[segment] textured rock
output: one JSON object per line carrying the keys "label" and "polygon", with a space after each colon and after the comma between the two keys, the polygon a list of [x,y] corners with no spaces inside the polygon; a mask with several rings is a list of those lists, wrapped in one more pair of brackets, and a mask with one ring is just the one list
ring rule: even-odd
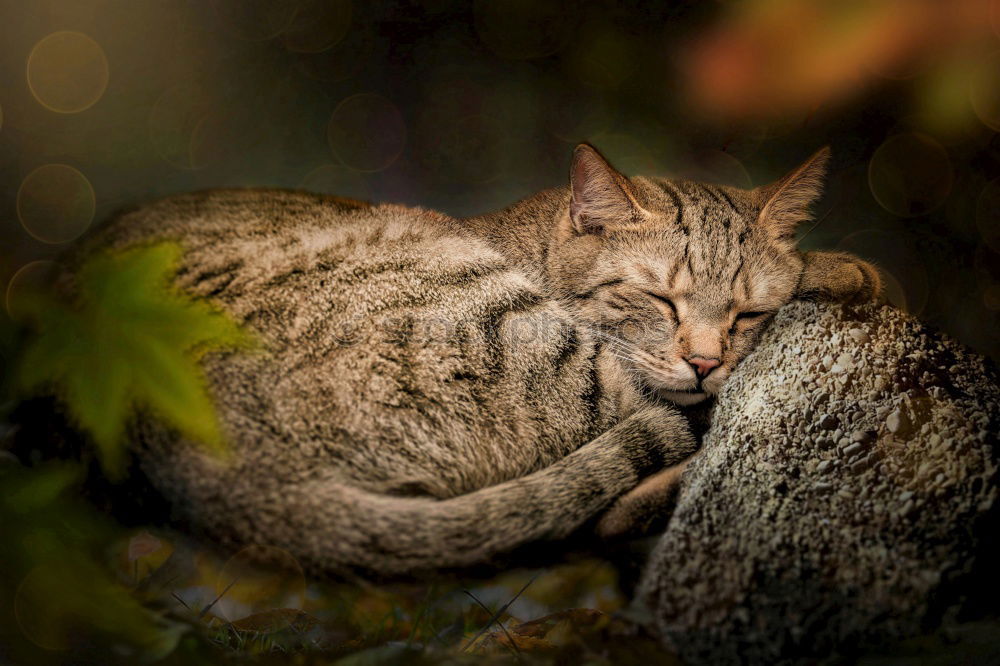
{"label": "textured rock", "polygon": [[994,573],[997,520],[997,436],[1000,423],[1000,393],[995,369],[989,362],[890,307],[854,308],[798,303],[783,309],[758,349],[746,359],[722,392],[702,451],[688,468],[673,516],[646,569],[638,594],[651,614],[652,630],[688,663],[775,663],[855,650],[919,634],[959,616]]}

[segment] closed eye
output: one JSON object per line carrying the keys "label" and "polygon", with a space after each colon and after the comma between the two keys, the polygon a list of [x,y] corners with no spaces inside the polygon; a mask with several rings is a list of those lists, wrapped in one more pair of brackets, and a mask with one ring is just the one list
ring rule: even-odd
{"label": "closed eye", "polygon": [[646,294],[651,298],[669,307],[676,317],[677,311],[676,307],[670,299],[666,297],[656,293],[647,291]]}
{"label": "closed eye", "polygon": [[762,318],[770,315],[772,313],[761,311],[748,311],[746,312],[741,312],[736,315],[736,320],[754,320]]}

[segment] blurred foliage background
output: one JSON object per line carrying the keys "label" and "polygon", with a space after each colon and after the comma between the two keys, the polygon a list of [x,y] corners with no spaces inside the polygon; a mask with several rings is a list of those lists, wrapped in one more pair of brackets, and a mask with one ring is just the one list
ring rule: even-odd
{"label": "blurred foliage background", "polygon": [[[1000,351],[1000,0],[743,0],[573,3],[568,0],[189,0],[0,0],[0,358],[5,387],[20,338],[5,316],[51,320],[35,341],[33,371],[76,377],[75,395],[91,399],[77,420],[106,423],[108,432],[90,430],[109,463],[124,403],[90,390],[78,369],[94,362],[96,387],[127,359],[86,354],[141,340],[171,345],[179,374],[173,392],[142,374],[146,353],[125,363],[145,402],[178,419],[202,402],[190,344],[239,340],[220,318],[177,295],[148,296],[156,276],[169,274],[170,256],[142,261],[147,282],[107,269],[90,286],[102,308],[60,309],[32,301],[34,288],[69,244],[116,210],[165,194],[209,187],[280,186],[436,208],[460,216],[495,209],[544,188],[564,184],[571,148],[590,140],[626,173],[688,177],[750,187],[770,182],[826,143],[834,150],[833,170],[814,225],[801,231],[803,248],[842,248],[869,258],[883,268],[892,302],[996,359]],[[221,560],[165,532],[127,531],[78,500],[81,464],[23,468],[0,449],[0,661],[61,663],[82,656],[104,663],[156,660],[214,663],[233,653],[324,654],[322,663],[455,662],[490,655],[499,660],[616,663],[665,658],[655,647],[629,639],[626,658],[605,639],[623,602],[615,568],[589,561],[540,572],[515,572],[466,589],[459,583],[417,588],[318,587],[304,580],[293,559],[282,574],[245,571],[241,553]],[[49,347],[94,320],[93,331],[130,337],[125,341],[76,339],[81,365],[64,364]],[[154,307],[168,322],[143,331],[100,320]]]}
{"label": "blurred foliage background", "polygon": [[994,0],[742,0],[573,3],[566,0],[395,0],[369,3],[346,0],[32,0],[1,0],[0,59],[0,279],[10,292],[31,281],[66,244],[118,208],[172,192],[219,186],[271,185],[428,206],[460,216],[494,209],[543,188],[563,184],[572,145],[591,140],[624,172],[689,176],[747,186],[768,182],[826,143],[836,155],[828,194],[818,208],[820,223],[802,241],[805,247],[840,247],[868,256],[887,272],[891,300],[993,357],[1000,355],[1000,181],[1000,4]]}

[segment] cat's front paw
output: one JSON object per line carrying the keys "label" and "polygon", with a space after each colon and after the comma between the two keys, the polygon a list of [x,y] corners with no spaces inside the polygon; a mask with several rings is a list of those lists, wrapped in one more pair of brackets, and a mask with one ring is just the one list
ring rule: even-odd
{"label": "cat's front paw", "polygon": [[844,270],[851,273],[845,289],[841,295],[841,300],[848,303],[861,304],[877,301],[881,297],[882,291],[882,281],[877,269],[873,264],[853,257]]}
{"label": "cat's front paw", "polygon": [[648,477],[632,490],[618,498],[614,504],[603,514],[596,524],[595,532],[601,539],[613,539],[642,536],[665,526],[675,502],[681,476],[688,463],[686,462],[672,466]]}
{"label": "cat's front paw", "polygon": [[860,304],[873,302],[880,299],[882,291],[882,281],[877,268],[872,264],[848,253],[814,251],[804,253],[805,265],[796,295],[799,299],[832,301],[841,303]]}

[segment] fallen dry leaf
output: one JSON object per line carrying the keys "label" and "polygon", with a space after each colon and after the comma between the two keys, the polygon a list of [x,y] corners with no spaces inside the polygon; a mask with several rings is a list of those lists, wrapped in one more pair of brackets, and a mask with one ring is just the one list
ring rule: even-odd
{"label": "fallen dry leaf", "polygon": [[258,612],[231,623],[232,628],[241,631],[264,633],[273,633],[291,627],[298,631],[306,631],[320,624],[318,620],[302,610],[290,608],[285,608]]}

